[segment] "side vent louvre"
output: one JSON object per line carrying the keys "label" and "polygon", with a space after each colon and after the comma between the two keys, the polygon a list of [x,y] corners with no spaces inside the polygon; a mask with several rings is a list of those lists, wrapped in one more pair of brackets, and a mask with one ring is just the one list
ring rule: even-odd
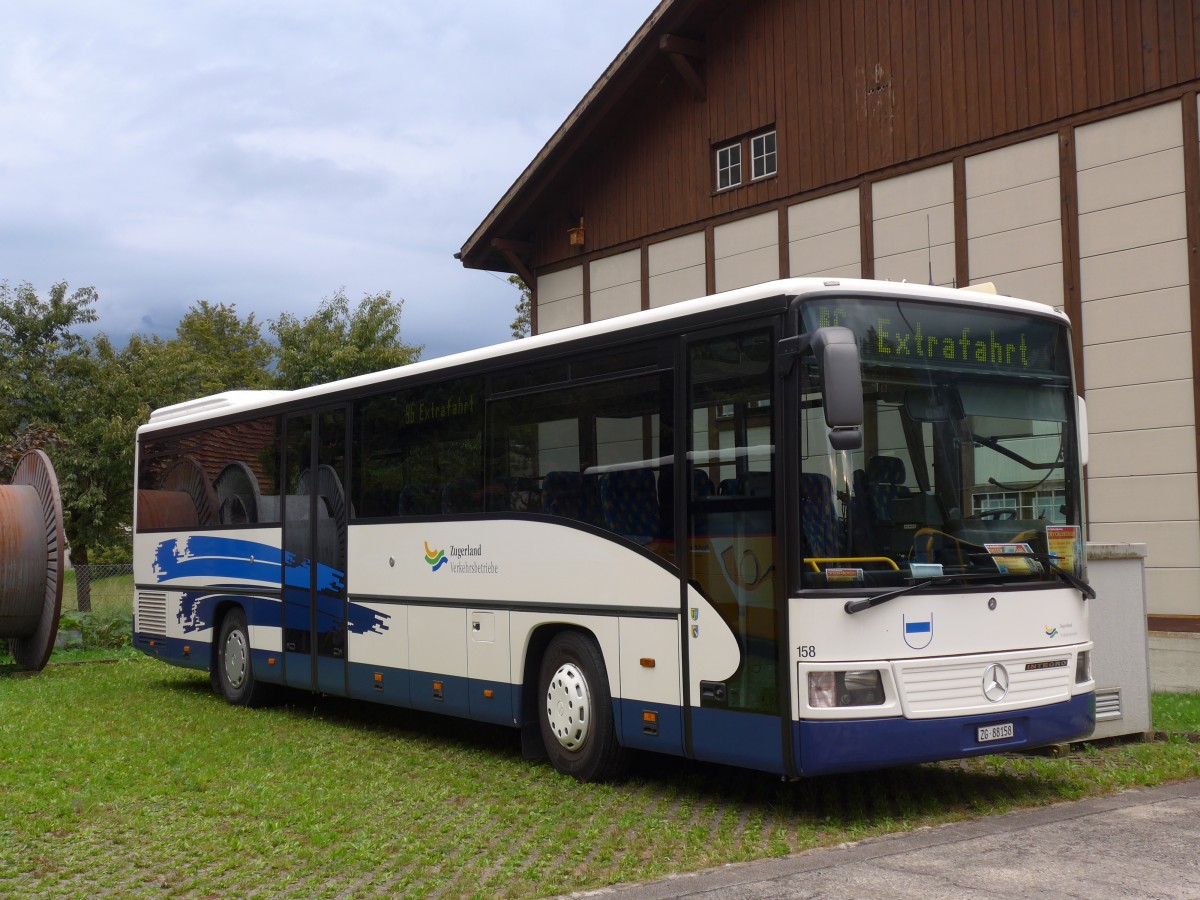
{"label": "side vent louvre", "polygon": [[1122,718],[1123,713],[1121,705],[1120,688],[1101,690],[1096,691],[1096,718],[1097,722]]}
{"label": "side vent louvre", "polygon": [[166,593],[139,591],[137,595],[137,631],[141,633],[166,636],[166,610],[167,598]]}

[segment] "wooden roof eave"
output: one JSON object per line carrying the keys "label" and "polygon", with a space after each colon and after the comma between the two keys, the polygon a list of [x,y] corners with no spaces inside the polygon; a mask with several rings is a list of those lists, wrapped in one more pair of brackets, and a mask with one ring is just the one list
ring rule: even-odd
{"label": "wooden roof eave", "polygon": [[468,268],[487,268],[497,266],[507,271],[514,271],[511,256],[498,250],[494,242],[520,240],[522,235],[503,233],[534,204],[541,190],[558,173],[605,115],[621,98],[623,88],[633,81],[642,70],[662,55],[657,41],[650,39],[659,32],[668,30],[663,22],[674,28],[688,20],[693,10],[699,7],[713,5],[703,0],[662,0],[626,45],[464,244],[456,257]]}

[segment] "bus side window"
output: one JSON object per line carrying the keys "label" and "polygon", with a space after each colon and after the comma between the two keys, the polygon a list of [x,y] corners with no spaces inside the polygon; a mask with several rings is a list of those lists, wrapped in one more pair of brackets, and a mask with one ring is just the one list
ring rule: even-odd
{"label": "bus side window", "polygon": [[449,516],[482,511],[484,502],[481,464],[483,404],[481,378],[468,378],[388,393],[358,401],[355,407],[355,429],[359,436],[354,443],[354,510],[358,518],[417,517]]}

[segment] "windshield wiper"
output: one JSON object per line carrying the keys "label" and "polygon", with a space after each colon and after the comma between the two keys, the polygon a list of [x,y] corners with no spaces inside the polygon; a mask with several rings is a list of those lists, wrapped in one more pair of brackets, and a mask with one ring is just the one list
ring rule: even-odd
{"label": "windshield wiper", "polygon": [[970,432],[970,438],[976,444],[986,447],[1030,469],[1042,470],[1062,468],[1065,463],[1060,459],[1047,463],[1041,463],[1030,460],[1001,444],[999,439]]}
{"label": "windshield wiper", "polygon": [[1063,580],[1090,599],[1096,599],[1097,595],[1095,589],[1088,583],[1074,574],[1058,566],[1054,561],[1054,557],[1044,554],[1015,551],[988,555],[993,559],[1011,557],[1031,559],[1046,565],[1052,573],[1057,575]]}
{"label": "windshield wiper", "polygon": [[962,581],[997,581],[998,577],[1002,577],[1003,573],[996,571],[984,573],[970,573],[948,574],[929,578],[902,588],[872,597],[848,600],[844,607],[846,614],[854,614],[880,605],[898,597],[932,586],[952,583]]}
{"label": "windshield wiper", "polygon": [[[848,599],[844,607],[846,614],[855,614],[888,602],[898,597],[921,590],[927,587],[965,581],[970,582],[993,582],[1015,573],[993,572],[948,574],[925,579],[902,588],[867,598]],[[988,558],[1016,557],[1034,559],[1047,565],[1051,571],[1090,599],[1095,599],[1097,595],[1095,589],[1089,584],[1072,573],[1057,566],[1049,556],[1042,554],[1014,552],[998,554],[988,554]]]}

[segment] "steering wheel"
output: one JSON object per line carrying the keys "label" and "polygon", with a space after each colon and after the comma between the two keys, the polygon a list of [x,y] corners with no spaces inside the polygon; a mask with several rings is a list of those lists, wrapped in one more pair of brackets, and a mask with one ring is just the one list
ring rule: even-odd
{"label": "steering wheel", "polygon": [[983,511],[974,516],[974,518],[996,520],[1016,520],[1018,511],[1014,508],[998,508]]}

